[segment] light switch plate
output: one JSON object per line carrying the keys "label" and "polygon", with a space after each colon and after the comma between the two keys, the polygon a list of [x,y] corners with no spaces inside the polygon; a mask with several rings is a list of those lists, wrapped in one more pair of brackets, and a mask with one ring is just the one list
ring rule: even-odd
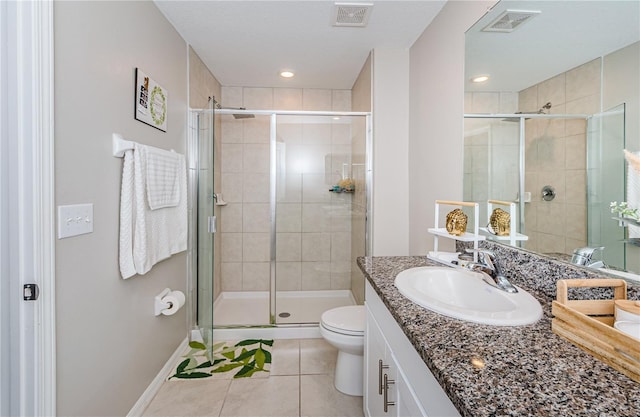
{"label": "light switch plate", "polygon": [[93,232],[93,204],[78,204],[72,205],[58,206],[58,239],[60,239]]}

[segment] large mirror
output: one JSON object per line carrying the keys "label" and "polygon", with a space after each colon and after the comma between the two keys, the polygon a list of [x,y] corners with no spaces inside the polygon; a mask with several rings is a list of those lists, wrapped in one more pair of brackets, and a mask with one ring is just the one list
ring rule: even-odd
{"label": "large mirror", "polygon": [[[465,146],[464,200],[478,202],[489,209],[488,199],[514,203],[520,240],[507,242],[534,251],[574,262],[585,260],[573,255],[578,249],[585,247],[591,258],[584,262],[596,267],[602,262],[613,269],[640,272],[640,247],[635,245],[637,231],[620,225],[612,219],[609,206],[612,201],[623,201],[636,195],[627,189],[627,170],[623,150],[640,151],[640,0],[616,1],[521,1],[505,0],[498,3],[466,33],[465,64]],[[478,76],[489,77],[485,82],[472,82]],[[640,208],[640,200],[627,202],[631,206]]]}

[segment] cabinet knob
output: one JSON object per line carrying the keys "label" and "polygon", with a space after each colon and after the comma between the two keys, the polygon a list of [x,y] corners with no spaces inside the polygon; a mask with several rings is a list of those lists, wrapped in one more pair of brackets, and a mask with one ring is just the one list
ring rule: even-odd
{"label": "cabinet knob", "polygon": [[384,373],[384,387],[383,406],[384,412],[387,413],[388,411],[388,407],[391,406],[395,406],[395,402],[391,401],[388,401],[388,395],[389,385],[393,385],[396,381],[388,379],[388,375]]}

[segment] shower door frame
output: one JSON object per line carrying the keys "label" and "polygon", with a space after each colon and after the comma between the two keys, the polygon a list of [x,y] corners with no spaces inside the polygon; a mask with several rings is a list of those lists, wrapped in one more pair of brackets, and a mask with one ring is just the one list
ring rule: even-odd
{"label": "shower door frame", "polygon": [[[306,325],[297,323],[289,324],[276,323],[276,224],[277,186],[276,182],[277,176],[277,167],[276,160],[277,156],[276,141],[278,116],[292,116],[365,117],[365,194],[367,209],[365,220],[365,255],[370,255],[372,244],[371,240],[372,234],[371,210],[372,172],[372,112],[334,111],[311,111],[232,109],[216,108],[213,115],[239,115],[270,116],[270,124],[269,155],[270,160],[269,175],[270,180],[269,191],[270,233],[270,277],[269,300],[269,325],[273,327],[298,327]],[[221,326],[214,325],[213,328],[235,328],[240,326]],[[241,326],[239,327],[265,327],[258,324],[254,326]]]}

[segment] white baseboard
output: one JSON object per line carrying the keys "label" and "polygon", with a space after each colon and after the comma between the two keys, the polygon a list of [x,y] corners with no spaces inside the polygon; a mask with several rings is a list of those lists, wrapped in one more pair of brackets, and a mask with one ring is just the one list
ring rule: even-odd
{"label": "white baseboard", "polygon": [[127,415],[127,417],[138,417],[142,416],[144,412],[151,402],[178,362],[179,358],[185,353],[188,345],[188,338],[185,338],[180,344],[176,350],[169,359],[132,408]]}

